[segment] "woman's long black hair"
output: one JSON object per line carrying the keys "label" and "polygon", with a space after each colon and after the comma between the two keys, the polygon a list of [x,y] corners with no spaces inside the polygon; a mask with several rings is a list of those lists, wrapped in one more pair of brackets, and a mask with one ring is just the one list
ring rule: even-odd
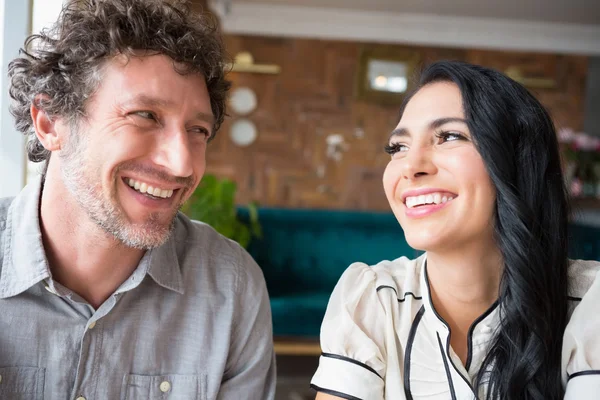
{"label": "woman's long black hair", "polygon": [[563,334],[567,321],[567,261],[568,198],[563,179],[556,131],[548,113],[538,100],[522,86],[501,73],[491,69],[456,61],[441,61],[424,68],[417,89],[435,82],[452,82],[460,89],[466,121],[497,192],[495,212],[495,239],[504,260],[504,269],[499,290],[501,322],[478,374],[475,389],[488,382],[487,399],[536,400],[562,399],[564,395],[561,379],[561,355]]}

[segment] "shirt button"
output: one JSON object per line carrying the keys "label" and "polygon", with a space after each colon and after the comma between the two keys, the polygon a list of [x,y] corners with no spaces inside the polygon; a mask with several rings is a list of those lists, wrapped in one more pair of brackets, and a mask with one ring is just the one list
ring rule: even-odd
{"label": "shirt button", "polygon": [[488,333],[492,332],[492,328],[486,325],[483,325],[481,328],[481,332],[484,333]]}
{"label": "shirt button", "polygon": [[0,375],[0,384],[2,381],[2,375]]}
{"label": "shirt button", "polygon": [[86,400],[86,398],[82,396],[80,396],[75,400]]}
{"label": "shirt button", "polygon": [[91,322],[88,326],[88,329],[92,329],[96,326],[96,322],[95,321]]}
{"label": "shirt button", "polygon": [[162,392],[165,393],[169,391],[171,387],[171,384],[167,381],[163,381],[160,385],[159,387]]}

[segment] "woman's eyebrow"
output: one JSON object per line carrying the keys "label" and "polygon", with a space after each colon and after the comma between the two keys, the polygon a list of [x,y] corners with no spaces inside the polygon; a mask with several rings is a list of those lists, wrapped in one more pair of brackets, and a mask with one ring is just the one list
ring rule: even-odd
{"label": "woman's eyebrow", "polygon": [[[443,118],[439,118],[434,120],[429,123],[429,128],[434,129],[438,128],[446,124],[451,123],[459,122],[460,123],[467,124],[467,121],[465,119],[456,117],[445,117]],[[403,127],[401,127],[393,130],[390,134],[388,139],[391,139],[393,137],[405,137],[410,136],[408,129]]]}

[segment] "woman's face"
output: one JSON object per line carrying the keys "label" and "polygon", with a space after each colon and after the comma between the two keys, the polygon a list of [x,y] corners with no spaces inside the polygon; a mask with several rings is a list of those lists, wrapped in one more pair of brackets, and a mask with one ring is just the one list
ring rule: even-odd
{"label": "woman's face", "polygon": [[473,137],[466,123],[462,103],[461,93],[455,83],[437,82],[428,85],[419,90],[408,103],[396,129],[391,133],[387,150],[392,155],[383,177],[384,189],[392,210],[403,228],[410,247],[431,252],[455,251],[480,241],[489,242],[493,241],[493,219],[496,199],[495,188],[488,174],[483,161],[473,142]]}

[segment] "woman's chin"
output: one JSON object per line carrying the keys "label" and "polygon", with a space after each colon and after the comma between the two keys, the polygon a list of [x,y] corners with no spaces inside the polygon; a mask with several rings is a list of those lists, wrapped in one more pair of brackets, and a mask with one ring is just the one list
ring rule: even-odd
{"label": "woman's chin", "polygon": [[419,232],[419,234],[412,235],[405,233],[406,240],[410,247],[414,248],[415,250],[429,252],[434,252],[438,249],[441,249],[447,246],[450,242],[449,238],[445,239],[438,234],[434,234],[428,235],[423,232]]}

